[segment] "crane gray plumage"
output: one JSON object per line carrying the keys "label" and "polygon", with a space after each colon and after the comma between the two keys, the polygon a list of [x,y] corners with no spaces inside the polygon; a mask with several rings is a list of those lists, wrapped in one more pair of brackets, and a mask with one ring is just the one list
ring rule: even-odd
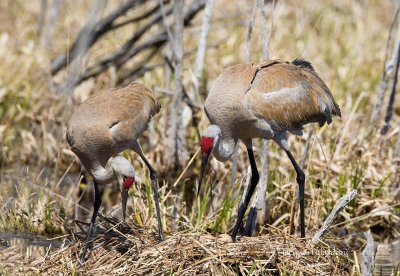
{"label": "crane gray plumage", "polygon": [[[128,190],[134,179],[134,169],[127,159],[116,155],[126,149],[132,149],[142,158],[149,170],[156,206],[160,240],[164,239],[163,234],[159,207],[157,173],[145,157],[137,140],[146,129],[151,118],[159,112],[160,106],[151,90],[138,83],[132,83],[123,88],[109,90],[100,92],[90,97],[75,110],[68,124],[66,137],[71,149],[79,158],[84,166],[94,178],[95,193],[94,210],[85,245],[81,258],[82,263],[84,260],[88,242],[92,234],[97,213],[101,203],[101,199],[98,188],[98,184],[107,184],[114,180],[121,182],[122,210],[123,222],[125,218]],[[126,179],[132,179],[126,183],[128,188],[124,187]]]}
{"label": "crane gray plumage", "polygon": [[67,132],[67,139],[70,144],[71,148],[78,156],[87,170],[99,163],[103,166],[105,166],[110,157],[132,146],[146,128],[148,123],[153,116],[159,112],[160,106],[151,91],[141,84],[137,83],[132,83],[126,87],[109,91],[102,91],[89,98],[78,107],[70,119]]}
{"label": "crane gray plumage", "polygon": [[[239,208],[237,221],[231,238],[235,239],[237,232],[242,226],[242,220],[249,201],[258,181],[258,173],[252,149],[252,138],[274,139],[287,154],[296,170],[300,190],[301,220],[301,236],[304,237],[304,186],[305,176],[290,152],[286,137],[287,132],[298,135],[302,135],[303,125],[310,123],[317,123],[321,126],[326,123],[331,124],[333,115],[341,116],[341,112],[329,89],[315,71],[310,62],[301,59],[297,59],[292,62],[277,60],[271,60],[256,64],[240,64],[229,67],[222,71],[212,85],[204,106],[205,112],[212,124],[204,133],[202,137],[203,161],[199,184],[200,188],[203,175],[209,155],[213,153],[218,160],[225,161],[231,156],[239,139],[243,140],[247,148],[252,169],[252,180],[250,188],[246,195],[245,203]],[[210,149],[208,139],[215,139]]]}
{"label": "crane gray plumage", "polygon": [[332,115],[341,116],[340,109],[334,100],[330,91],[308,63],[301,63],[296,60],[292,63],[276,60],[264,62],[256,65],[250,64],[239,64],[225,69],[214,82],[207,97],[204,108],[211,122],[219,126],[224,136],[231,136],[237,138],[253,138],[260,137],[258,130],[260,120],[269,124],[273,133],[291,130],[301,130],[304,124],[318,122],[321,127],[325,122],[332,123]]}

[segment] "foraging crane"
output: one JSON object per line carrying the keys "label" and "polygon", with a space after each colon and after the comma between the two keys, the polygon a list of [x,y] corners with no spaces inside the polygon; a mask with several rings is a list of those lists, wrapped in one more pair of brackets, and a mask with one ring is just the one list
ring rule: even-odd
{"label": "foraging crane", "polygon": [[93,204],[94,208],[84,248],[80,260],[83,264],[88,244],[92,236],[97,215],[102,201],[99,189],[99,184],[107,184],[117,179],[121,186],[122,210],[122,220],[125,222],[128,191],[135,181],[135,170],[128,160],[121,156],[115,156],[126,149],[131,149],[139,155],[149,169],[157,216],[160,240],[164,240],[159,205],[157,172],[150,164],[144,155],[137,139],[147,129],[148,123],[153,116],[159,112],[160,106],[155,97],[149,89],[138,83],[131,83],[127,87],[100,92],[84,101],[74,112],[69,122],[67,130],[67,140],[72,150],[79,158],[84,166],[93,177],[95,195]]}
{"label": "foraging crane", "polygon": [[287,62],[279,60],[269,60],[256,65],[250,64],[239,64],[228,68],[221,72],[213,84],[206,100],[204,108],[207,116],[212,124],[204,132],[201,138],[202,162],[198,187],[199,191],[209,157],[212,153],[216,159],[223,162],[229,159],[232,155],[239,139],[245,143],[248,153],[252,172],[251,183],[243,203],[239,206],[237,220],[233,230],[232,237],[234,242],[238,231],[242,226],[242,221],[250,200],[258,182],[259,176],[252,148],[252,138],[272,139],[286,152],[296,172],[299,189],[301,238],[305,238],[304,198],[305,175],[295,160],[289,148],[286,136],[287,132],[297,135],[302,135],[302,129],[305,124],[318,122],[320,126],[331,123],[333,114],[341,117],[341,112],[330,91],[309,62],[301,59],[297,59],[292,62]]}

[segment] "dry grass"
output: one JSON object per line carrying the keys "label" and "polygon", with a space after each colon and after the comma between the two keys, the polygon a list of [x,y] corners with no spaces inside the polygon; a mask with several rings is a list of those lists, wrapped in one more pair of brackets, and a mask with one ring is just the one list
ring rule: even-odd
{"label": "dry grass", "polygon": [[[353,263],[349,249],[345,248],[338,249],[323,245],[313,248],[305,241],[285,235],[277,230],[272,230],[269,235],[264,235],[252,238],[241,238],[233,244],[229,235],[223,234],[216,236],[194,231],[176,233],[170,236],[163,242],[159,243],[150,229],[136,226],[132,228],[126,226],[122,227],[113,220],[108,222],[102,221],[95,243],[96,248],[84,265],[79,264],[78,255],[82,246],[81,242],[73,242],[71,246],[67,246],[45,257],[32,262],[20,255],[16,254],[12,248],[0,251],[0,258],[4,271],[10,271],[22,273],[56,274],[72,272],[73,274],[98,275],[110,274],[119,275],[165,275],[169,274],[190,275],[196,274],[235,275],[240,274],[244,275],[275,274],[291,272],[306,275],[324,275],[339,274],[344,275],[351,272]],[[17,262],[19,269],[14,270]]]}
{"label": "dry grass", "polygon": [[[112,239],[128,251],[121,255],[112,245],[96,250],[83,268],[77,265],[81,242],[73,237],[73,244],[39,260],[28,260],[14,248],[0,249],[0,272],[16,273],[101,274],[143,274],[148,271],[161,274],[238,274],[243,273],[288,274],[292,271],[305,274],[327,273],[335,275],[357,273],[358,266],[351,250],[361,250],[364,242],[359,237],[354,244],[348,240],[371,227],[376,242],[399,239],[400,208],[399,203],[399,161],[394,156],[394,149],[399,131],[400,119],[396,112],[389,135],[381,136],[377,128],[367,134],[367,126],[383,64],[387,34],[393,9],[392,2],[370,1],[277,1],[270,53],[272,58],[293,59],[298,56],[309,59],[331,89],[342,110],[343,118],[334,120],[333,124],[314,131],[306,165],[306,230],[308,239],[317,230],[340,196],[355,188],[359,195],[342,212],[324,244],[318,246],[325,250],[350,248],[347,256],[327,257],[322,254],[291,255],[283,252],[307,253],[310,247],[305,243],[288,235],[290,210],[295,187],[295,174],[289,162],[275,145],[270,147],[268,191],[271,226],[259,229],[254,237],[241,239],[236,243],[228,242],[227,236],[234,222],[237,203],[248,163],[244,148],[240,147],[238,180],[233,187],[228,187],[231,164],[212,161],[204,187],[212,190],[212,197],[205,192],[199,200],[192,197],[199,166],[198,157],[177,186],[171,188],[180,172],[166,175],[163,160],[166,121],[171,99],[163,94],[157,93],[163,108],[142,139],[146,154],[161,174],[161,191],[163,220],[169,237],[164,243],[157,243],[153,233],[156,225],[147,174],[144,165],[128,152],[123,153],[134,163],[140,184],[130,194],[131,232]],[[50,59],[62,52],[70,45],[90,8],[86,2],[74,3],[66,0],[57,25],[52,49],[48,51],[39,48],[35,32],[38,1],[7,0],[0,3],[0,144],[1,183],[0,200],[0,229],[50,234],[71,232],[76,234],[72,221],[80,208],[75,196],[87,187],[72,176],[80,172],[80,166],[65,142],[65,125],[75,105],[90,94],[112,85],[114,74],[111,70],[83,84],[71,95],[55,94],[52,85],[62,83],[67,73],[63,72],[51,78],[48,73]],[[225,66],[244,60],[246,28],[245,23],[251,8],[240,1],[217,1],[205,63],[203,100],[212,81]],[[132,30],[124,27],[121,32],[110,34],[88,53],[83,66],[88,66],[118,47],[119,43],[128,37]],[[200,120],[198,128],[192,126],[188,117],[188,144],[191,155],[197,150],[198,135],[209,123],[202,111],[197,111],[192,115]],[[156,88],[165,86],[164,69],[159,68],[138,80],[150,87]],[[190,51],[196,48],[201,16],[185,34],[185,49]],[[257,62],[261,58],[260,21],[258,17],[254,29],[252,59]],[[103,214],[120,201],[114,187],[106,187]],[[297,160],[302,156],[309,126],[302,138],[291,137],[293,152]],[[184,83],[187,88],[191,86],[194,58],[190,56],[185,60]],[[105,237],[101,232],[97,238],[97,244],[101,244]],[[114,1],[105,8],[109,12],[118,3]]]}

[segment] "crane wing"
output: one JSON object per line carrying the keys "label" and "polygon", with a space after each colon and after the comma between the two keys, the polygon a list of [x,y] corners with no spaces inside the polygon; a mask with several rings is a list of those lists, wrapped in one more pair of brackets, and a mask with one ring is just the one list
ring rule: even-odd
{"label": "crane wing", "polygon": [[[120,148],[130,144],[133,140],[137,139],[146,128],[150,118],[159,112],[160,106],[151,91],[144,86],[138,83],[132,83],[126,87],[112,90],[113,91],[102,91],[89,98],[80,105],[74,113],[70,120],[68,129],[69,137],[80,136],[80,141],[95,140],[95,145],[91,145],[100,152],[107,151],[108,148]],[[78,148],[84,148],[84,145],[74,145]]]}
{"label": "crane wing", "polygon": [[314,122],[318,122],[321,126],[326,122],[331,123],[333,115],[341,116],[340,110],[327,86],[319,77],[312,67],[310,63],[302,60],[296,60],[291,63],[275,60],[255,65],[255,72],[251,81],[250,86],[245,95],[247,101],[256,117],[262,118],[277,129],[285,130],[292,129],[301,129],[304,124]]}

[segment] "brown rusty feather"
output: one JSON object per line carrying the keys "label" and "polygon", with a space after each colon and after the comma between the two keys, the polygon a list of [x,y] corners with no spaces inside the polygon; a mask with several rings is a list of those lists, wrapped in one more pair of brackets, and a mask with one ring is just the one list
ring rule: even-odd
{"label": "brown rusty feather", "polygon": [[317,122],[321,125],[332,122],[332,115],[342,116],[340,110],[329,89],[317,74],[309,62],[302,60],[295,60],[291,63],[279,60],[271,60],[256,64],[239,64],[229,67],[222,71],[213,84],[205,103],[205,111],[211,122],[219,126],[225,137],[232,136],[239,138],[258,137],[253,124],[260,119],[269,124],[274,132],[280,132],[288,130],[300,129],[307,123]]}
{"label": "brown rusty feather", "polygon": [[332,122],[332,115],[341,116],[341,112],[330,91],[326,85],[312,68],[294,64],[297,62],[292,63],[279,61],[270,61],[253,66],[255,70],[254,80],[250,87],[249,91],[246,93],[252,106],[252,109],[256,117],[261,117],[279,128],[288,129],[293,129],[300,128],[305,124],[314,122],[318,122],[321,127],[326,121],[328,124]]}

